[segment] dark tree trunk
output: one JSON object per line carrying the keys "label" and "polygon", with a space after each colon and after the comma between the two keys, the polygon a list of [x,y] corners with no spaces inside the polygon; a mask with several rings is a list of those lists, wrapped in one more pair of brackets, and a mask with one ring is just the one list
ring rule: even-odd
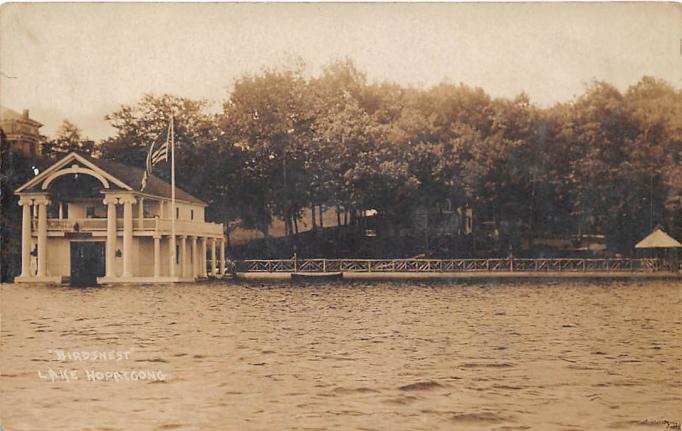
{"label": "dark tree trunk", "polygon": [[315,231],[317,230],[316,213],[316,207],[313,203],[311,206],[311,214],[312,230]]}
{"label": "dark tree trunk", "polygon": [[285,221],[285,237],[288,238],[290,237],[291,233],[291,221],[289,217],[287,216],[284,221]]}
{"label": "dark tree trunk", "polygon": [[229,251],[231,247],[230,235],[229,222],[230,221],[225,220],[224,222],[225,230],[226,244],[225,244],[227,251]]}
{"label": "dark tree trunk", "polygon": [[294,214],[292,217],[294,229],[295,234],[298,235],[299,231],[297,220],[297,218]]}
{"label": "dark tree trunk", "polygon": [[319,224],[321,229],[325,228],[324,227],[324,216],[323,205],[319,205],[318,207],[319,211]]}

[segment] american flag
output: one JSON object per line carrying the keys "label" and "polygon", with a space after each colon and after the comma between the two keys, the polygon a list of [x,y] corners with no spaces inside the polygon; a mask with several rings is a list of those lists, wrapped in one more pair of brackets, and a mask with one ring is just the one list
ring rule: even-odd
{"label": "american flag", "polygon": [[157,149],[156,147],[157,141],[153,142],[149,149],[146,161],[146,169],[143,176],[140,190],[143,191],[147,184],[148,177],[151,175],[153,167],[158,163],[162,161],[168,161],[169,146],[174,132],[173,119],[171,118],[166,139]]}

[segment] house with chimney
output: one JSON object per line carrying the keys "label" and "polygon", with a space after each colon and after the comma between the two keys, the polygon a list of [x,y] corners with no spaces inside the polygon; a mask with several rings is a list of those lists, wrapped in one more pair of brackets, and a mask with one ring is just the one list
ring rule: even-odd
{"label": "house with chimney", "polygon": [[38,158],[42,156],[41,139],[42,137],[39,130],[43,125],[29,116],[29,110],[25,109],[20,113],[6,107],[0,106],[0,128],[4,133],[10,149],[20,152],[27,157],[34,159]]}

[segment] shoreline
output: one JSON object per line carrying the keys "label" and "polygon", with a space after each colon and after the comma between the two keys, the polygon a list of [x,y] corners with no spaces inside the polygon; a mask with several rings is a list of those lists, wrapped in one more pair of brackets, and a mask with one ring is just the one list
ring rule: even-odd
{"label": "shoreline", "polygon": [[[605,271],[597,272],[563,272],[557,271],[535,272],[493,272],[489,271],[471,272],[358,272],[347,271],[341,272],[343,280],[436,280],[483,281],[562,280],[624,280],[628,281],[651,280],[678,280],[682,282],[682,272],[609,272]],[[321,281],[322,277],[331,273],[258,272],[237,272],[235,280],[253,280],[257,281],[274,280],[292,280],[292,274],[307,274],[311,279],[302,282],[310,282]],[[313,274],[321,275],[320,280],[316,280]]]}

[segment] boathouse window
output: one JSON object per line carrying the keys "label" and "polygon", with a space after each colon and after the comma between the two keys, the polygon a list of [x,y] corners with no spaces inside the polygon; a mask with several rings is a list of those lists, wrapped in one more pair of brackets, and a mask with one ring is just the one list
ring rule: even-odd
{"label": "boathouse window", "polygon": [[194,211],[192,208],[190,211],[190,219],[193,220],[194,218]]}
{"label": "boathouse window", "polygon": [[86,218],[94,218],[95,216],[95,207],[93,206],[89,206],[87,207],[86,208]]}
{"label": "boathouse window", "polygon": [[176,245],[175,258],[176,256],[176,264],[179,264],[180,262],[180,258],[179,254],[180,250],[180,246],[178,245]]}
{"label": "boathouse window", "polygon": [[178,207],[176,207],[176,219],[179,219],[179,214],[180,212]]}

